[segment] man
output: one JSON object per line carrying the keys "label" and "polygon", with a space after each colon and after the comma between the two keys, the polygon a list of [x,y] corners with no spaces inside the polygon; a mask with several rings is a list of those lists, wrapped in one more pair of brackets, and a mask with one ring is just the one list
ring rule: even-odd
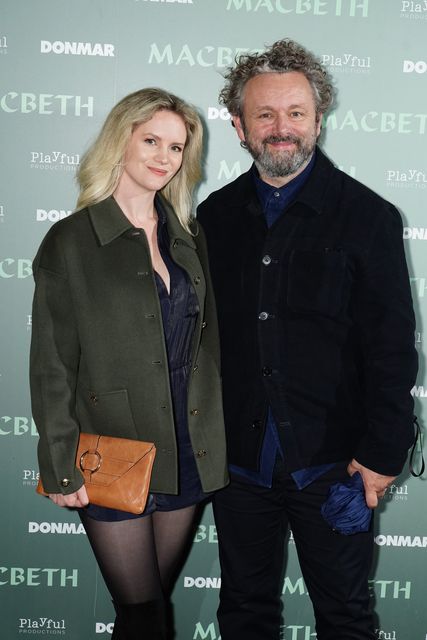
{"label": "man", "polygon": [[206,233],[221,330],[224,404],[232,482],[214,498],[214,511],[218,529],[222,582],[218,615],[222,640],[270,640],[279,638],[284,542],[288,526],[292,529],[303,576],[314,608],[318,640],[373,640],[375,636],[367,586],[373,548],[373,526],[349,536],[334,532],[320,513],[332,484],[346,482],[359,471],[368,507],[373,509],[403,467],[408,449],[413,442],[413,405],[410,391],[415,381],[417,361],[414,345],[414,319],[402,238],[402,224],[396,208],[335,167],[316,145],[324,114],[331,104],[334,90],[326,72],[312,54],[291,40],[282,40],[261,54],[240,56],[235,68],[229,70],[220,98],[231,114],[238,136],[255,161],[250,171],[211,195],[199,208],[198,217]]}

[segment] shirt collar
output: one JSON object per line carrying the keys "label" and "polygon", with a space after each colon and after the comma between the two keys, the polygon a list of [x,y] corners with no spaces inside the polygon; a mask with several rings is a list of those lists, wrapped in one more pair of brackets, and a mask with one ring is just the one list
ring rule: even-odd
{"label": "shirt collar", "polygon": [[281,187],[276,187],[269,184],[262,180],[260,176],[257,168],[254,163],[251,169],[256,189],[263,211],[266,211],[273,194],[280,194],[282,201],[284,198],[286,205],[295,197],[307,180],[314,166],[316,154],[314,151],[313,155],[308,164],[303,171],[287,183]]}

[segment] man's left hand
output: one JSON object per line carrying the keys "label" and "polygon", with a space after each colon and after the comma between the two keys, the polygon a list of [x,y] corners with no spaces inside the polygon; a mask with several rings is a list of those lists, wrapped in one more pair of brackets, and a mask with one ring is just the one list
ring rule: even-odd
{"label": "man's left hand", "polygon": [[379,474],[362,465],[354,458],[348,465],[347,470],[350,476],[351,476],[358,471],[361,474],[364,486],[366,503],[369,508],[375,508],[378,504],[378,498],[382,498],[385,494],[387,488],[396,478],[396,476],[387,476]]}

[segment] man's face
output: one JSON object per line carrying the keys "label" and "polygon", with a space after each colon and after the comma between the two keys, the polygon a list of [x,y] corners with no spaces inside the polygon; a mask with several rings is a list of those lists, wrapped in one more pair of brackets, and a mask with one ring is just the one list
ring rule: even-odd
{"label": "man's face", "polygon": [[245,142],[248,149],[253,158],[262,178],[268,183],[278,187],[285,184],[304,170],[311,158],[321,126],[321,117],[317,119],[313,91],[306,77],[301,72],[277,73],[269,72],[251,78],[246,84],[243,95],[243,118],[235,117],[234,122],[240,139]]}

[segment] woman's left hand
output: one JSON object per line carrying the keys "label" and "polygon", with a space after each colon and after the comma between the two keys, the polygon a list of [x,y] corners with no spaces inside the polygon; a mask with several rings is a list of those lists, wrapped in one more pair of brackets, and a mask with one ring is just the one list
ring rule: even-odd
{"label": "woman's left hand", "polygon": [[59,506],[63,507],[76,508],[81,508],[86,506],[89,502],[86,489],[83,484],[77,491],[68,495],[59,494],[55,493],[48,494],[48,496],[53,502]]}

